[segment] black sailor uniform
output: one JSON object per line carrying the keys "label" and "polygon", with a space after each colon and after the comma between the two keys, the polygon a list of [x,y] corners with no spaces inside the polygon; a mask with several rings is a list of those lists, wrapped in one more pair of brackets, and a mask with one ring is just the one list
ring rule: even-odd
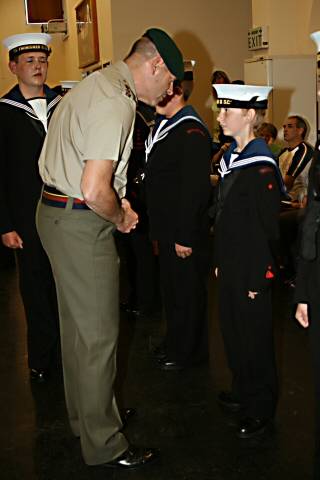
{"label": "black sailor uniform", "polygon": [[[209,235],[208,208],[211,190],[209,178],[211,154],[211,139],[206,127],[191,106],[185,106],[169,120],[163,118],[158,121],[147,144],[146,190],[151,240],[158,240],[161,283],[167,327],[165,341],[167,358],[185,367],[207,357],[207,279],[209,267],[209,258],[208,239]],[[175,243],[192,248],[192,254],[187,258],[178,257],[175,250]]]}
{"label": "black sailor uniform", "polygon": [[[268,419],[272,418],[274,414],[278,395],[276,370],[274,354],[271,301],[271,284],[276,271],[275,259],[279,237],[278,222],[280,203],[280,191],[282,184],[280,173],[263,139],[253,139],[240,154],[234,156],[234,162],[231,164],[236,142],[232,144],[220,162],[221,179],[218,188],[214,211],[215,218],[214,231],[214,268],[218,268],[219,316],[228,364],[232,374],[232,394],[243,404],[245,416]],[[259,292],[255,299],[248,298],[248,291]]]}
{"label": "black sailor uniform", "polygon": [[[0,161],[1,176],[0,181],[0,235],[16,230],[23,242],[23,248],[16,251],[19,270],[19,284],[27,321],[28,364],[30,368],[47,369],[57,360],[58,342],[59,334],[56,295],[54,282],[49,261],[43,249],[37,233],[35,222],[36,207],[41,193],[42,183],[38,169],[38,160],[46,132],[42,123],[29,103],[22,95],[17,85],[0,99],[0,146],[1,150]],[[49,119],[54,109],[61,97],[44,85],[47,104],[47,118]]]}
{"label": "black sailor uniform", "polygon": [[320,141],[315,148],[314,158],[309,172],[308,199],[305,218],[302,226],[301,239],[301,243],[294,299],[296,303],[308,303],[309,331],[309,337],[312,356],[315,387],[315,446],[314,479],[320,479],[320,228],[320,150]]}

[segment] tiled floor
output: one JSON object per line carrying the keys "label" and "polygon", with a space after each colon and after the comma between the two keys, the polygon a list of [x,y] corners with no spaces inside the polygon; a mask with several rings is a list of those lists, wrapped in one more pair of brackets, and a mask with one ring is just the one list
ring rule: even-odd
{"label": "tiled floor", "polygon": [[222,413],[215,401],[217,391],[228,384],[228,376],[216,316],[214,285],[210,283],[210,331],[211,355],[210,366],[204,365],[178,373],[157,371],[149,353],[150,344],[161,334],[160,318],[133,319],[123,314],[119,354],[119,375],[117,389],[121,404],[137,408],[137,413],[126,429],[127,436],[133,443],[150,445],[161,448],[161,461],[144,469],[130,472],[104,470],[100,467],[88,467],[82,462],[79,441],[72,436],[67,422],[61,378],[57,375],[46,385],[30,385],[26,363],[25,329],[22,305],[17,292],[17,281],[15,268],[7,268],[0,271],[0,321],[1,329],[0,346],[1,418],[0,441],[0,479],[7,480],[97,480],[103,479],[158,480],[305,480],[311,479],[313,410],[312,384],[306,332],[299,329],[290,316],[290,291],[277,287],[275,301],[276,344],[281,390],[281,395],[276,421],[276,431],[256,441],[237,440],[233,432],[233,418]]}

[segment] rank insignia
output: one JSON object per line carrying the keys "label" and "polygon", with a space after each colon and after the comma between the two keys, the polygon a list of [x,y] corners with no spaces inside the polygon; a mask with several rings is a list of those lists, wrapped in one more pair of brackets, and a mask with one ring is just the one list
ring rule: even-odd
{"label": "rank insignia", "polygon": [[126,81],[123,81],[124,87],[124,93],[126,97],[133,99],[136,103],[136,97],[134,93],[132,91],[129,85]]}

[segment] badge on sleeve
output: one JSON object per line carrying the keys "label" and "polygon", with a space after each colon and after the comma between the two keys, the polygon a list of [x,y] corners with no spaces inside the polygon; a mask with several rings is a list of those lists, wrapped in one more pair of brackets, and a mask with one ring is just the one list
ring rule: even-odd
{"label": "badge on sleeve", "polygon": [[136,102],[138,102],[137,101],[136,97],[134,93],[127,82],[124,79],[123,83],[124,89],[124,95]]}
{"label": "badge on sleeve", "polygon": [[275,275],[274,274],[272,271],[272,266],[270,265],[268,265],[267,270],[265,274],[265,278],[267,279],[271,279],[274,278]]}

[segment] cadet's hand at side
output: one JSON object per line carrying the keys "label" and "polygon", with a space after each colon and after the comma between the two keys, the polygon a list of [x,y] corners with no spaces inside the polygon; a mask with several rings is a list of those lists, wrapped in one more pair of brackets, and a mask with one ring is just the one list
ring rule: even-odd
{"label": "cadet's hand at side", "polygon": [[297,307],[296,313],[295,316],[296,320],[299,322],[302,327],[306,328],[309,326],[308,313],[308,305],[304,303],[299,303]]}
{"label": "cadet's hand at side", "polygon": [[16,249],[23,249],[23,242],[21,238],[16,231],[12,231],[1,235],[3,245],[9,248]]}
{"label": "cadet's hand at side", "polygon": [[180,245],[176,243],[175,244],[175,248],[177,256],[181,258],[185,258],[189,257],[192,253],[192,249],[191,247],[187,247]]}
{"label": "cadet's hand at side", "polygon": [[131,207],[130,203],[127,199],[123,198],[121,201],[121,207],[123,212],[123,216],[121,222],[117,224],[117,229],[123,233],[129,233],[132,229],[136,228],[136,226],[138,222],[138,216]]}

